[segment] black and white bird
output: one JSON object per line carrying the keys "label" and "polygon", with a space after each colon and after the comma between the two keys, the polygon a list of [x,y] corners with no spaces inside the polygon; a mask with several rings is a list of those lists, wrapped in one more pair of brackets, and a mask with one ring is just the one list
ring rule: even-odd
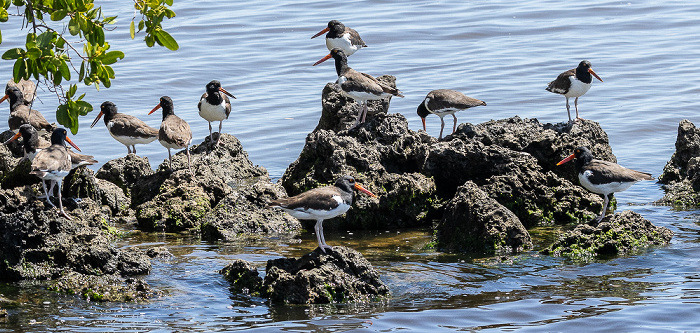
{"label": "black and white bird", "polygon": [[39,111],[31,109],[29,105],[30,103],[24,99],[24,94],[18,86],[8,85],[5,91],[5,95],[0,100],[0,104],[7,99],[9,99],[10,109],[10,114],[8,120],[9,129],[16,133],[17,133],[21,124],[30,124],[35,128],[42,133],[51,132],[54,128]]}
{"label": "black and white bird", "polygon": [[331,49],[331,55],[335,61],[335,65],[338,78],[336,82],[344,93],[353,99],[362,106],[361,110],[356,119],[354,127],[365,121],[366,115],[368,110],[367,101],[372,100],[380,100],[391,96],[404,97],[398,89],[385,85],[369,74],[358,72],[348,66],[347,57],[342,49],[337,48]]}
{"label": "black and white bird", "polygon": [[578,67],[561,73],[555,80],[550,82],[545,90],[555,93],[563,95],[566,97],[566,105],[569,118],[569,123],[573,123],[570,113],[569,97],[575,97],[576,120],[581,119],[579,116],[577,105],[578,98],[582,96],[590,89],[593,76],[602,82],[604,81],[592,70],[590,61],[584,60],[579,63]]}
{"label": "black and white bird", "polygon": [[100,112],[91,125],[92,129],[104,114],[104,122],[111,136],[119,142],[127,146],[128,154],[132,153],[136,154],[135,144],[147,144],[155,141],[158,137],[158,129],[151,127],[138,118],[128,114],[118,113],[116,105],[110,101],[106,101],[101,104]]}
{"label": "black and white bird", "polygon": [[206,86],[206,92],[202,95],[198,104],[199,114],[200,116],[209,122],[210,142],[213,142],[211,121],[219,121],[219,135],[215,145],[219,145],[221,134],[223,120],[228,119],[231,109],[231,104],[227,95],[235,99],[235,97],[223,88],[218,80],[211,80]]}
{"label": "black and white bird", "polygon": [[71,159],[65,144],[67,142],[80,152],[80,150],[67,136],[67,131],[62,128],[56,128],[51,135],[51,146],[40,151],[36,154],[32,162],[30,174],[38,176],[42,181],[42,186],[48,203],[55,208],[55,205],[51,202],[49,193],[46,187],[46,180],[51,181],[51,188],[58,183],[58,196],[60,211],[61,215],[69,219],[71,218],[65,213],[62,203],[61,187],[63,178],[70,173],[72,165]]}
{"label": "black and white bird", "polygon": [[158,140],[164,147],[168,149],[169,157],[170,167],[172,170],[172,160],[171,149],[185,149],[187,156],[189,173],[192,174],[189,147],[192,140],[192,133],[188,123],[174,114],[174,105],[172,99],[167,96],[162,96],[158,105],[151,110],[148,114],[151,114],[160,108],[162,108],[162,120],[158,135]]}
{"label": "black and white bird", "polygon": [[[16,140],[21,136],[23,139],[23,148],[24,158],[32,161],[37,153],[43,149],[50,147],[50,143],[40,138],[35,128],[28,124],[23,124],[19,129],[18,133],[4,143],[7,144]],[[94,156],[77,153],[66,147],[71,159],[71,170],[83,165],[92,165],[99,162],[92,157]],[[52,194],[52,188],[48,190]]]}
{"label": "black and white bird", "polygon": [[[311,37],[312,39],[321,35],[327,32],[325,39],[327,48],[330,51],[335,48],[341,49],[348,57],[360,49],[367,46],[360,36],[358,32],[346,26],[338,20],[332,20],[328,22],[327,27]],[[332,54],[329,54],[312,65],[317,65],[331,58]]]}
{"label": "black and white bird", "polygon": [[454,121],[452,134],[456,131],[457,119],[455,113],[476,106],[485,106],[486,102],[473,98],[469,97],[458,91],[446,89],[438,89],[429,92],[423,101],[419,105],[417,109],[417,113],[421,118],[424,130],[426,130],[425,118],[431,113],[440,117],[441,121],[441,128],[439,138],[440,140],[442,137],[445,124],[443,117],[448,114],[453,116]]}
{"label": "black and white bird", "polygon": [[354,190],[360,191],[372,197],[376,197],[373,193],[367,190],[355,181],[354,177],[346,175],[337,179],[334,186],[328,186],[313,189],[292,197],[278,199],[271,202],[268,206],[282,209],[297,219],[306,220],[316,220],[315,230],[319,247],[325,254],[325,249],[332,249],[332,247],[326,244],[323,232],[323,221],[343,214],[348,211],[352,204],[354,196]]}
{"label": "black and white bird", "polygon": [[587,147],[579,147],[574,150],[574,153],[557,163],[559,165],[574,160],[575,166],[579,180],[582,186],[592,192],[604,195],[604,199],[603,210],[597,222],[601,221],[605,215],[609,200],[608,196],[616,192],[625,191],[634,184],[643,180],[654,180],[651,174],[626,168],[616,163],[595,159],[590,151]]}

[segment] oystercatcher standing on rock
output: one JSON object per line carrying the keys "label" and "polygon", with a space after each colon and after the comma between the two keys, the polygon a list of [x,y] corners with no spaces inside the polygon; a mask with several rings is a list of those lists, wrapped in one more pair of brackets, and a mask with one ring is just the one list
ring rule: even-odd
{"label": "oystercatcher standing on rock", "polygon": [[452,134],[456,129],[457,121],[456,112],[477,106],[485,106],[486,102],[469,97],[458,91],[446,89],[440,89],[429,92],[423,101],[419,105],[417,109],[417,113],[421,118],[424,130],[426,130],[425,118],[431,113],[440,117],[441,121],[441,128],[439,138],[442,139],[443,130],[445,125],[443,117],[448,114],[453,115],[454,121]]}
{"label": "oystercatcher standing on rock", "polygon": [[620,192],[626,190],[638,181],[655,179],[648,173],[632,170],[611,162],[595,159],[587,147],[580,147],[575,149],[574,153],[557,163],[557,166],[575,159],[575,166],[581,185],[592,192],[604,195],[604,199],[603,210],[597,222],[601,221],[605,215],[609,200],[608,196],[616,192]]}
{"label": "oystercatcher standing on rock", "polygon": [[50,196],[47,190],[45,181],[48,180],[52,181],[51,188],[57,183],[58,185],[58,197],[61,216],[71,219],[65,212],[63,208],[61,190],[63,178],[70,172],[72,164],[70,156],[65,145],[66,140],[72,146],[79,151],[81,150],[67,137],[67,131],[62,128],[58,128],[51,134],[51,146],[38,152],[32,161],[30,174],[33,174],[42,179],[42,186],[48,202],[55,209],[55,205],[50,201]]}
{"label": "oystercatcher standing on rock", "polygon": [[[360,36],[358,32],[346,26],[338,20],[330,20],[327,27],[311,37],[312,39],[328,32],[326,36],[326,45],[329,51],[335,48],[340,48],[348,56],[352,55],[358,50],[367,46]],[[331,58],[331,54],[328,55],[316,62],[313,66],[317,65]]]}
{"label": "oystercatcher standing on rock", "polygon": [[39,131],[43,133],[52,131],[53,127],[38,110],[31,110],[28,102],[24,98],[23,92],[16,86],[8,85],[6,88],[5,95],[0,99],[0,103],[9,98],[10,108],[10,115],[8,119],[8,123],[10,130],[17,133],[21,124],[30,124]]}
{"label": "oystercatcher standing on rock", "polygon": [[158,105],[151,110],[148,114],[151,114],[160,108],[163,109],[162,113],[163,117],[160,129],[158,133],[158,139],[161,144],[168,149],[170,166],[172,170],[172,162],[171,149],[185,149],[187,156],[189,173],[192,174],[189,147],[192,140],[192,133],[188,123],[174,114],[174,105],[171,98],[167,96],[162,96]]}
{"label": "oystercatcher standing on rock", "polygon": [[94,126],[104,114],[104,121],[111,136],[119,142],[127,146],[128,154],[132,153],[136,154],[135,144],[147,144],[152,142],[158,138],[158,130],[149,126],[144,122],[138,118],[133,116],[117,112],[117,108],[115,104],[109,101],[106,101],[101,104],[101,111],[92,123],[90,127]]}
{"label": "oystercatcher standing on rock", "polygon": [[[38,133],[34,127],[29,124],[23,124],[19,129],[18,133],[3,144],[7,144],[18,139],[20,135],[23,139],[23,147],[24,157],[32,162],[37,153],[43,149],[50,147],[50,144],[44,140],[40,140]],[[69,149],[66,149],[71,159],[71,170],[83,165],[91,165],[99,162],[93,158],[93,156],[81,154],[75,152]],[[53,188],[48,191],[51,193]]]}
{"label": "oystercatcher standing on rock", "polygon": [[404,97],[398,89],[385,85],[369,74],[358,72],[348,66],[347,61],[347,57],[342,49],[335,48],[331,51],[331,55],[334,59],[338,78],[336,82],[344,93],[354,99],[357,103],[362,105],[361,110],[357,117],[353,127],[355,127],[360,123],[365,121],[368,108],[367,101],[372,100],[380,100],[392,96]]}
{"label": "oystercatcher standing on rock", "polygon": [[348,211],[352,204],[354,196],[354,190],[360,191],[372,197],[376,197],[373,193],[367,190],[355,181],[354,177],[346,175],[337,179],[334,186],[330,186],[313,189],[292,197],[278,199],[271,202],[268,207],[274,207],[282,209],[297,219],[308,220],[316,220],[315,230],[319,247],[325,254],[325,249],[332,249],[332,247],[326,244],[323,232],[323,221],[343,214]]}
{"label": "oystercatcher standing on rock", "polygon": [[545,90],[555,93],[563,95],[566,97],[566,105],[569,118],[569,123],[573,123],[570,113],[569,97],[575,97],[575,102],[576,120],[580,119],[577,106],[578,97],[582,96],[590,89],[592,81],[592,75],[602,82],[604,81],[592,70],[590,61],[584,60],[579,63],[577,68],[569,70],[560,74],[555,80],[550,82]]}
{"label": "oystercatcher standing on rock", "polygon": [[231,109],[231,104],[227,95],[235,99],[235,97],[223,88],[218,80],[213,80],[206,85],[206,92],[202,95],[198,104],[199,115],[209,122],[210,142],[213,142],[211,121],[219,121],[219,135],[215,144],[215,145],[219,145],[221,134],[223,120],[228,119]]}

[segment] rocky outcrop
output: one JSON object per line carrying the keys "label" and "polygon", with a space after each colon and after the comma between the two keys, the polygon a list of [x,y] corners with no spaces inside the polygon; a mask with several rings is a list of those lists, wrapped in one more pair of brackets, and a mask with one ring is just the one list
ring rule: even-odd
{"label": "rocky outcrop", "polygon": [[[336,83],[327,83],[322,92],[322,111],[320,120],[314,132],[322,129],[327,130],[331,130],[336,132],[350,129],[354,124],[358,115],[361,110],[361,106],[352,99],[343,93],[341,88]],[[370,101],[368,103],[367,119],[378,114],[386,114],[389,108],[391,96],[382,100]],[[396,77],[388,75],[383,75],[376,78],[385,85],[395,88]]]}
{"label": "rocky outcrop", "polygon": [[260,291],[262,287],[263,279],[260,277],[256,267],[251,263],[241,259],[237,259],[219,271],[231,285],[231,289],[235,293],[252,294],[259,295]]}
{"label": "rocky outcrop", "polygon": [[[375,114],[370,113],[366,122],[355,128],[347,129],[357,111],[352,102],[341,94],[335,84],[328,84],[323,91],[323,113],[316,129],[306,137],[306,144],[297,160],[291,164],[280,181],[291,196],[310,189],[332,183],[340,175],[351,174],[367,188],[377,194],[377,199],[357,195],[354,209],[344,216],[336,217],[323,226],[329,228],[358,229],[372,229],[429,226],[445,217],[447,203],[454,199],[458,188],[469,182],[512,213],[525,228],[552,223],[564,224],[585,222],[594,218],[602,208],[602,197],[580,187],[572,164],[559,167],[555,164],[568,155],[578,146],[587,145],[599,159],[615,161],[605,133],[596,122],[584,120],[572,124],[541,124],[535,119],[523,119],[515,117],[478,124],[461,124],[455,133],[440,141],[424,133],[411,131],[403,114],[387,114],[381,106]],[[483,244],[486,248],[476,249],[470,244],[450,244],[438,244],[445,249],[468,248],[477,252],[501,251],[504,247]],[[491,221],[481,220],[483,230],[507,230],[510,226],[486,227]],[[492,235],[493,239],[503,239],[497,233]],[[524,248],[519,245],[513,245],[515,249]]]}
{"label": "rocky outcrop", "polygon": [[575,229],[565,233],[553,244],[548,248],[542,251],[545,254],[556,256],[563,256],[578,260],[586,261],[592,259],[603,259],[618,255],[630,254],[648,247],[666,245],[672,238],[673,232],[666,228],[655,226],[636,212],[624,211],[613,216],[604,218],[598,225],[580,224]]}
{"label": "rocky outcrop", "polygon": [[461,252],[512,253],[518,252],[532,248],[532,242],[529,234],[518,218],[509,210],[498,203],[471,181],[467,181],[464,185],[458,188],[457,193],[445,206],[445,211],[442,218],[436,228],[436,237],[441,250],[453,252],[457,251]]}
{"label": "rocky outcrop", "polygon": [[700,130],[694,124],[687,120],[682,120],[679,125],[676,143],[676,150],[664,168],[662,175],[659,178],[659,183],[664,184],[665,195],[658,203],[674,206],[680,208],[685,208],[700,207]]}
{"label": "rocky outcrop", "polygon": [[325,254],[318,249],[298,259],[281,258],[268,261],[265,278],[262,289],[262,295],[269,298],[273,303],[304,304],[338,303],[375,301],[387,296],[389,292],[388,287],[381,281],[377,272],[367,260],[358,252],[348,248],[336,246]]}

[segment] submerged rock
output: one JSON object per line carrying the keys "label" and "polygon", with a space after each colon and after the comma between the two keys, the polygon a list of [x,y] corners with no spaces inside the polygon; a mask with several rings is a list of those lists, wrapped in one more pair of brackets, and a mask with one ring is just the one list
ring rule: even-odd
{"label": "submerged rock", "polygon": [[358,252],[346,247],[337,246],[325,254],[318,249],[297,259],[289,259],[285,258],[269,260],[267,264],[266,273],[262,288],[262,297],[268,297],[272,303],[298,304],[313,304],[375,301],[388,296],[390,289],[381,281],[377,272],[367,260]]}
{"label": "submerged rock", "polygon": [[531,237],[518,218],[510,211],[491,198],[474,183],[469,181],[457,189],[457,193],[446,205],[444,214],[436,228],[436,236],[440,250],[467,252],[508,253],[518,252],[532,248]]}
{"label": "submerged rock", "polygon": [[48,288],[55,291],[82,296],[85,300],[94,301],[125,302],[143,300],[159,296],[162,294],[154,290],[144,281],[140,279],[130,278],[125,279],[120,276],[115,274],[99,276],[83,274],[75,272],[71,272],[51,282]]}
{"label": "submerged rock", "polygon": [[585,224],[578,225],[574,230],[567,232],[548,248],[542,251],[545,254],[556,256],[563,256],[578,260],[603,259],[618,255],[629,254],[648,247],[666,245],[672,238],[673,232],[666,228],[654,226],[651,222],[643,218],[640,214],[630,211],[624,211],[605,218],[596,226]]}
{"label": "submerged rock", "polygon": [[230,284],[231,282],[231,288],[235,293],[254,294],[259,294],[263,281],[258,272],[256,267],[251,263],[241,259],[237,259],[219,271]]}
{"label": "submerged rock", "polygon": [[657,202],[663,204],[670,205],[681,208],[700,207],[700,130],[694,124],[687,120],[682,120],[679,124],[676,145],[676,150],[664,168],[662,175],[659,178],[659,183],[664,184],[665,196]]}

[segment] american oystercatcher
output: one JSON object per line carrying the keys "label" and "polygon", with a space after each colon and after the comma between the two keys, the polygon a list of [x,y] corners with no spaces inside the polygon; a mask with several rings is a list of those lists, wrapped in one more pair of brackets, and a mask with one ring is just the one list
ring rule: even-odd
{"label": "american oystercatcher", "polygon": [[128,150],[128,154],[132,153],[136,154],[135,144],[147,144],[152,142],[158,138],[158,130],[149,126],[141,120],[133,116],[117,112],[117,108],[115,104],[109,101],[106,101],[101,104],[100,112],[92,123],[90,127],[94,126],[104,114],[104,122],[111,136],[119,142],[125,145]]}
{"label": "american oystercatcher", "polygon": [[[32,161],[37,153],[43,149],[50,147],[50,143],[40,138],[35,128],[28,124],[23,124],[19,129],[18,133],[3,144],[7,144],[18,139],[19,137],[23,137],[23,147],[24,157],[30,161]],[[93,156],[81,154],[75,152],[67,148],[69,154],[71,159],[71,170],[83,165],[90,165],[98,163]],[[52,192],[50,188],[49,193]]]}
{"label": "american oystercatcher", "polygon": [[223,120],[228,118],[231,111],[231,104],[227,95],[235,99],[235,97],[223,88],[218,80],[213,80],[206,85],[206,92],[202,95],[198,104],[199,114],[200,116],[209,122],[210,142],[213,142],[211,121],[219,121],[219,135],[215,145],[219,145],[221,134]]}
{"label": "american oystercatcher", "polygon": [[[330,20],[327,27],[311,37],[312,39],[328,32],[326,36],[326,45],[329,51],[335,48],[340,48],[348,56],[352,55],[358,50],[367,46],[358,33],[353,29],[346,27],[344,24],[337,20]],[[331,58],[331,54],[329,54],[312,65],[317,65]]]}
{"label": "american oystercatcher", "polygon": [[429,92],[423,101],[419,105],[417,109],[417,113],[421,118],[424,130],[426,130],[425,118],[431,113],[440,117],[441,121],[441,127],[439,139],[442,139],[443,130],[445,125],[443,117],[449,114],[454,117],[453,134],[456,129],[457,121],[456,112],[477,106],[485,106],[486,102],[469,97],[458,91],[446,89],[440,89]]}
{"label": "american oystercatcher", "polygon": [[187,122],[174,114],[174,107],[172,99],[167,96],[162,96],[158,105],[151,110],[148,114],[151,114],[160,108],[162,108],[162,121],[158,135],[158,139],[161,144],[168,149],[170,166],[172,170],[172,162],[171,149],[180,149],[184,148],[186,151],[188,162],[188,168],[191,175],[192,173],[190,159],[189,146],[192,140],[192,133],[190,127]]}
{"label": "american oystercatcher", "polygon": [[347,61],[347,57],[343,51],[338,48],[331,49],[331,54],[335,61],[335,65],[338,78],[336,82],[345,94],[352,98],[362,106],[361,112],[357,116],[354,127],[365,120],[368,108],[367,101],[372,100],[380,100],[391,96],[404,97],[398,89],[384,85],[375,78],[368,74],[358,72],[348,66]]}
{"label": "american oystercatcher", "polygon": [[36,85],[33,81],[22,78],[18,83],[15,83],[13,79],[9,80],[6,86],[6,89],[11,86],[17,87],[23,94],[24,99],[26,104],[29,105],[33,102],[36,96]]}
{"label": "american oystercatcher", "polygon": [[0,103],[9,98],[10,108],[10,115],[8,119],[8,125],[13,132],[17,133],[21,124],[30,124],[43,133],[52,131],[53,127],[39,111],[30,109],[29,103],[25,100],[23,92],[16,86],[7,85],[5,93],[5,96],[0,99]]}
{"label": "american oystercatcher", "polygon": [[603,210],[597,222],[601,221],[605,215],[609,200],[608,195],[626,190],[638,181],[654,179],[651,174],[629,169],[612,162],[595,159],[587,147],[580,147],[575,149],[574,153],[557,163],[557,166],[575,159],[575,165],[581,185],[592,192],[604,195],[604,201]]}
{"label": "american oystercatcher", "polygon": [[569,123],[573,123],[570,113],[569,97],[575,97],[576,120],[581,119],[578,113],[577,102],[579,97],[582,96],[590,89],[592,81],[592,75],[602,82],[604,81],[592,70],[590,61],[584,60],[579,63],[577,68],[569,70],[560,74],[555,80],[550,82],[545,90],[555,93],[563,95],[566,97],[566,105],[569,118]]}
{"label": "american oystercatcher", "polygon": [[65,212],[63,208],[61,190],[63,178],[71,171],[71,159],[65,144],[66,140],[72,146],[79,151],[81,150],[67,137],[67,131],[62,128],[58,128],[51,134],[51,146],[40,151],[36,154],[32,162],[30,174],[33,174],[42,179],[42,186],[48,202],[55,209],[55,205],[50,201],[50,196],[47,190],[45,180],[51,180],[51,189],[57,182],[58,186],[58,197],[61,216],[71,219]]}
{"label": "american oystercatcher", "polygon": [[297,219],[308,220],[317,220],[316,224],[314,228],[316,233],[318,245],[324,253],[326,248],[332,250],[332,247],[326,244],[323,232],[323,221],[343,214],[348,211],[352,204],[354,196],[354,190],[360,191],[372,197],[376,197],[373,193],[367,190],[355,181],[354,177],[346,175],[337,179],[334,186],[328,186],[313,189],[292,197],[278,199],[271,202],[268,207],[274,207],[282,209]]}

